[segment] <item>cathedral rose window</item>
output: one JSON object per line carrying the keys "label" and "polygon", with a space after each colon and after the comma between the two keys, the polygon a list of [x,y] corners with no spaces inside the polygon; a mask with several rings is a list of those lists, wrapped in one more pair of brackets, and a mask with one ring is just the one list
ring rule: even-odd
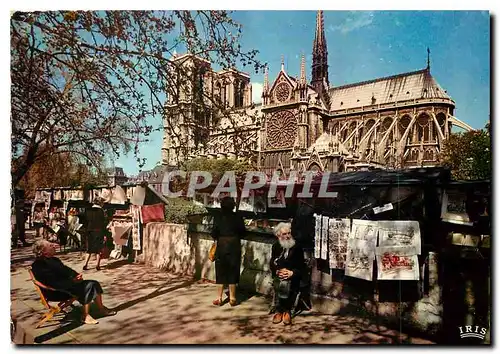
{"label": "cathedral rose window", "polygon": [[291,92],[290,86],[286,83],[284,82],[280,82],[276,87],[275,91],[275,95],[276,99],[280,102],[284,102],[284,101],[288,100]]}
{"label": "cathedral rose window", "polygon": [[296,138],[297,130],[297,121],[294,115],[291,111],[281,111],[273,114],[272,117],[268,120],[267,127],[267,139],[269,144],[274,148],[287,148],[291,147],[294,143]]}

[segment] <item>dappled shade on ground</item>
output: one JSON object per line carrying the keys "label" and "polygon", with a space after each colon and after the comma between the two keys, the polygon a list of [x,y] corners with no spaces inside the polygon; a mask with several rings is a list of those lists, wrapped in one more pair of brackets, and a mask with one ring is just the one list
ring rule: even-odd
{"label": "dappled shade on ground", "polygon": [[[118,261],[110,261],[109,266],[99,272],[92,269],[83,273],[85,278],[99,280],[104,288],[104,301],[107,306],[119,310],[115,316],[100,318],[97,326],[85,326],[73,321],[79,317],[81,307],[77,305],[69,315],[61,315],[38,330],[34,330],[34,325],[41,315],[43,308],[25,269],[33,261],[27,249],[13,250],[13,261],[11,271],[12,312],[20,323],[33,329],[36,342],[43,343],[131,344],[221,344],[225,343],[246,344],[268,344],[279,343],[308,344],[326,344],[431,343],[426,340],[411,338],[404,334],[373,323],[369,319],[346,315],[328,315],[311,312],[304,312],[294,318],[292,326],[273,325],[269,313],[269,299],[259,295],[240,293],[240,305],[232,307],[227,304],[221,307],[212,306],[211,302],[215,297],[216,289],[213,284],[198,282],[189,277],[170,274],[155,268]],[[77,251],[59,255],[63,262],[80,272],[84,261]]]}

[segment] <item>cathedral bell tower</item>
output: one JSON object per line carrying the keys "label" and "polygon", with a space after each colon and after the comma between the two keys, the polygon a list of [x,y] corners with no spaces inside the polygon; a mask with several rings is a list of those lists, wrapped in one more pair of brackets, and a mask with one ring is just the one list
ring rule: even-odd
{"label": "cathedral bell tower", "polygon": [[328,55],[326,39],[325,40],[323,11],[320,10],[317,12],[315,38],[313,43],[312,62],[312,77],[311,84],[315,89],[316,92],[320,94],[320,97],[327,98],[327,92],[329,87],[328,70]]}

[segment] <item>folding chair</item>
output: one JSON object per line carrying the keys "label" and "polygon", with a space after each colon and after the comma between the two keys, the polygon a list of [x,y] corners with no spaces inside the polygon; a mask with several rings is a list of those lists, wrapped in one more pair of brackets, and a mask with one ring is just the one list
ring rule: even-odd
{"label": "folding chair", "polygon": [[[35,328],[39,328],[44,322],[51,320],[54,316],[62,311],[67,307],[73,304],[73,302],[77,300],[77,298],[65,291],[60,290],[49,287],[36,280],[32,271],[31,266],[28,270],[31,279],[34,284],[37,291],[40,297],[42,304],[49,310],[40,321]],[[72,297],[66,300],[61,301],[55,306],[50,306],[48,302],[51,301],[46,298],[41,289],[43,289],[65,293],[66,293]]]}

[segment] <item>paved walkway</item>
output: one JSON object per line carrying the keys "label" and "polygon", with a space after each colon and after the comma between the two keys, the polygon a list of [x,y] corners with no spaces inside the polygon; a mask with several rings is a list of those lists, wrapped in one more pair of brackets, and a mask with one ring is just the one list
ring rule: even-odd
{"label": "paved walkway", "polygon": [[[83,272],[85,279],[97,279],[104,288],[104,304],[119,311],[116,316],[101,318],[99,325],[81,325],[73,320],[79,317],[80,311],[79,305],[66,317],[61,316],[38,329],[34,329],[44,310],[26,270],[33,260],[30,248],[12,250],[11,281],[12,315],[16,322],[15,343],[72,344],[276,344],[284,343],[297,344],[372,344],[395,343],[430,344],[427,340],[412,337],[376,324],[367,319],[350,316],[336,316],[319,314],[313,311],[301,314],[295,318],[292,326],[274,325],[268,312],[269,300],[261,296],[242,296],[240,305],[231,308],[228,303],[221,307],[216,307],[211,304],[215,294],[215,285],[194,281],[190,278],[171,274],[139,264],[130,264],[123,261],[110,261],[100,273],[93,269]],[[77,251],[58,255],[64,263],[81,272],[84,257]]]}

